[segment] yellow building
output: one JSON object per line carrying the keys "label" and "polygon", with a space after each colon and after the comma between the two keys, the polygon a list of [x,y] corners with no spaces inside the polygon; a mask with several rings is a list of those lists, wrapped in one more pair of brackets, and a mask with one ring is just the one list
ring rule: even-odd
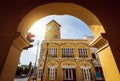
{"label": "yellow building", "polygon": [[[59,24],[54,20],[53,20],[46,25],[46,29],[45,40],[44,39],[41,45],[41,48],[39,62],[38,69],[39,67],[39,79],[40,81],[42,77],[42,81],[104,81],[102,73],[101,66],[95,50],[94,49],[96,48],[91,48],[87,39],[61,39],[60,32],[61,25]],[[43,74],[43,78],[42,76]]]}

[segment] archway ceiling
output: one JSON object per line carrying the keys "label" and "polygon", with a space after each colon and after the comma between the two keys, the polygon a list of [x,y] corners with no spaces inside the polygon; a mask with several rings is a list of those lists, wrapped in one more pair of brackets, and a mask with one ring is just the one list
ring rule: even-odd
{"label": "archway ceiling", "polygon": [[[51,3],[40,6],[34,9],[24,17],[24,18],[20,24],[18,28],[18,31],[23,33],[24,36],[28,30],[32,25],[33,24],[38,20],[41,18],[42,18],[49,15],[62,15],[66,14],[74,16],[84,21],[91,29],[94,35],[96,36],[101,33],[104,32],[103,28],[101,24],[97,18],[93,13],[86,9],[78,5],[71,3],[66,3],[61,2],[57,3]],[[97,28],[97,32],[96,30]]]}

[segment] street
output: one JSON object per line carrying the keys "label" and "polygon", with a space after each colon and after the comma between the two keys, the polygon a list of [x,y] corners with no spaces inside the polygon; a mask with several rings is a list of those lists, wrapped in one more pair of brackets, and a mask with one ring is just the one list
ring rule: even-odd
{"label": "street", "polygon": [[15,78],[14,81],[28,81],[28,77],[26,78]]}

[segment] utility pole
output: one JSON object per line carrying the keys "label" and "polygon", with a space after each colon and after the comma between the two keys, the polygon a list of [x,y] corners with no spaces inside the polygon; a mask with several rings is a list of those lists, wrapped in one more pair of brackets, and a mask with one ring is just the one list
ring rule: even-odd
{"label": "utility pole", "polygon": [[44,74],[45,70],[46,64],[48,53],[48,41],[46,44],[47,47],[46,51],[46,55],[43,68],[43,73],[41,77],[41,81],[43,81]]}

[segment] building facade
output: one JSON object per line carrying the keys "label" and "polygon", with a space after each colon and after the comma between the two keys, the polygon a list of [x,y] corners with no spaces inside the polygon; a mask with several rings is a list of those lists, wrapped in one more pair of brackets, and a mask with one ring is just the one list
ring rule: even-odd
{"label": "building facade", "polygon": [[98,56],[97,55],[97,50],[94,48],[90,47],[89,43],[87,39],[61,39],[60,33],[60,29],[61,25],[59,24],[54,20],[53,20],[47,24],[46,27],[46,31],[45,38],[42,43],[41,45],[41,49],[40,53],[38,69],[39,69],[38,76],[40,81],[42,80],[43,81],[104,81],[104,77],[103,76],[101,67]]}

